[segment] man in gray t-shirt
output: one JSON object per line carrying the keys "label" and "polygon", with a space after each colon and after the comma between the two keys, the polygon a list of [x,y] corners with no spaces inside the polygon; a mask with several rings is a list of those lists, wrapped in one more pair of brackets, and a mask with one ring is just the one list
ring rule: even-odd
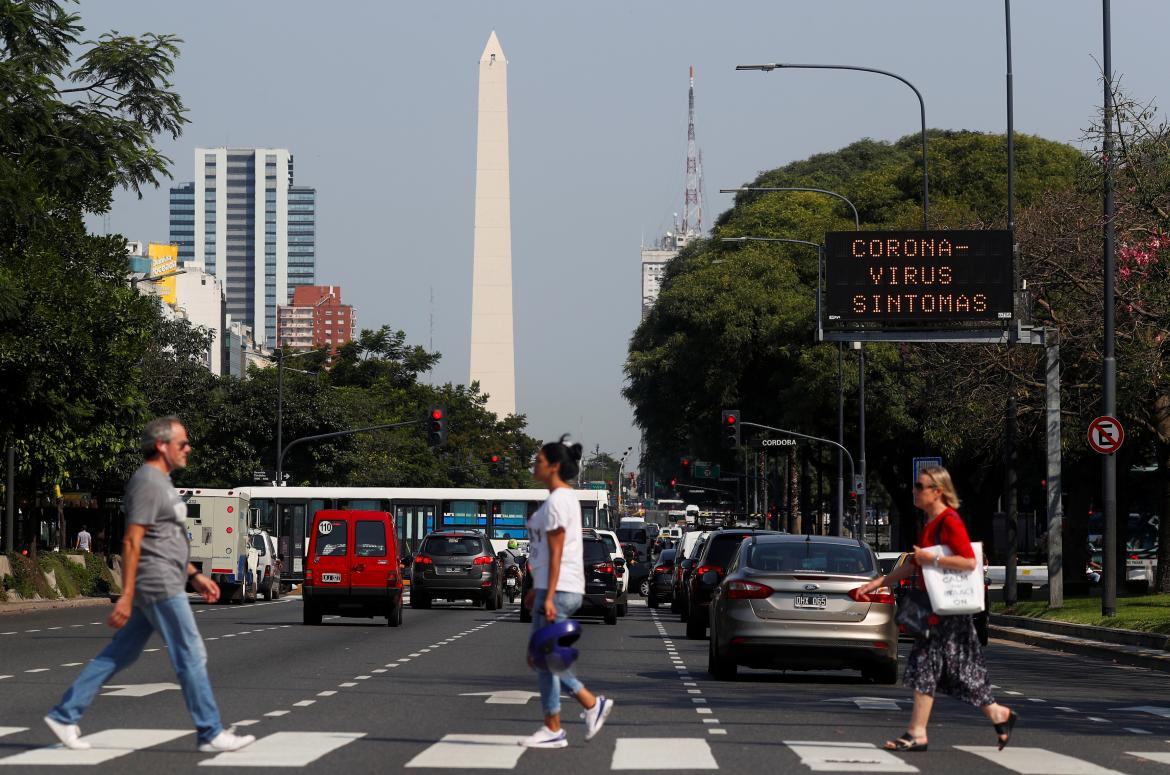
{"label": "man in gray t-shirt", "polygon": [[206,670],[206,651],[185,592],[187,582],[211,604],[219,600],[219,586],[189,564],[189,545],[186,527],[186,506],[171,483],[170,473],[186,466],[191,445],[186,430],[175,416],[154,419],[144,428],[141,449],[146,460],[127,484],[124,500],[126,526],[123,554],[123,591],[107,621],[117,631],[111,643],[93,660],[89,662],[57,706],[45,717],[46,724],[68,749],[89,749],[92,744],[81,737],[78,722],[101,688],[116,673],[136,661],[152,634],[157,632],[168,646],[186,702],[197,727],[199,752],[235,751],[255,741],[252,735],[238,735],[223,729]]}

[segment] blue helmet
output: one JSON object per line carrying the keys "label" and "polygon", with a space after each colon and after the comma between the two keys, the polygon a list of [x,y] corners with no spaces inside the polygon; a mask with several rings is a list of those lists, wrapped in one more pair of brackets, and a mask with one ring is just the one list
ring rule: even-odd
{"label": "blue helmet", "polygon": [[534,668],[541,671],[556,673],[568,670],[578,657],[578,651],[571,646],[582,636],[580,623],[571,619],[546,625],[532,634],[528,649],[528,656]]}

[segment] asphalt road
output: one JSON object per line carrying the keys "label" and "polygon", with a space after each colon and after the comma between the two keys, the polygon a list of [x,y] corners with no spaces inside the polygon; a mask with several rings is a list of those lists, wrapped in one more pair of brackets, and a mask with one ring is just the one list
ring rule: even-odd
{"label": "asphalt road", "polygon": [[574,701],[564,698],[570,748],[525,751],[514,744],[541,723],[535,681],[522,660],[528,627],[519,623],[515,605],[498,612],[441,603],[426,611],[407,610],[402,628],[387,628],[382,620],[328,618],[321,627],[302,626],[299,597],[241,607],[193,604],[209,653],[211,677],[224,721],[259,737],[247,750],[219,756],[195,753],[195,737],[161,641],[153,641],[138,662],[115,679],[89,710],[81,728],[96,746],[87,753],[57,748],[41,720],[81,668],[109,639],[104,607],[0,615],[0,767],[44,773],[46,767],[104,767],[127,773],[194,772],[201,766],[296,768],[332,773],[388,772],[404,768],[513,769],[521,772],[639,770],[778,772],[941,772],[958,767],[965,773],[1166,773],[1170,767],[1170,675],[994,641],[986,654],[999,697],[1022,715],[1010,748],[996,754],[994,732],[976,710],[944,697],[937,700],[928,753],[888,754],[874,746],[902,732],[908,716],[908,690],[864,683],[856,673],[785,673],[743,670],[737,682],[715,682],[706,675],[706,641],[686,641],[683,626],[664,609],[652,611],[638,601],[616,627],[587,619],[578,674],[590,688],[616,699],[616,708],[602,734],[586,744]]}

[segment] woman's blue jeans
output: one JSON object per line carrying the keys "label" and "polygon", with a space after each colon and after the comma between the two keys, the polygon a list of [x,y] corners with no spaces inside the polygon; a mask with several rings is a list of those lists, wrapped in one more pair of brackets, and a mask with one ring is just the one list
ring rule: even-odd
{"label": "woman's blue jeans", "polygon": [[[574,695],[584,688],[583,684],[575,677],[571,670],[557,673],[538,671],[538,682],[544,716],[556,715],[560,713],[560,688],[562,683]],[[565,621],[580,608],[583,596],[577,593],[563,592],[555,592],[556,622]],[[543,613],[544,602],[547,596],[547,590],[535,590],[531,634],[549,624]]]}
{"label": "woman's blue jeans", "polygon": [[153,632],[158,632],[168,647],[168,653],[182,690],[189,711],[196,725],[199,743],[209,742],[222,731],[220,715],[212,693],[206,667],[206,652],[186,594],[151,604],[135,604],[130,618],[98,656],[89,662],[58,704],[48,713],[51,718],[65,724],[76,724],[107,680],[136,661]]}

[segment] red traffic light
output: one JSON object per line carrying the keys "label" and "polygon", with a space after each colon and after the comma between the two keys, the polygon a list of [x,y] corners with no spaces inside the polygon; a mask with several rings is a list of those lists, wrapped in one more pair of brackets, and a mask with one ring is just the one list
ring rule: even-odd
{"label": "red traffic light", "polygon": [[728,414],[725,418],[725,423],[728,425],[734,425],[737,421],[737,417],[733,414]]}
{"label": "red traffic light", "polygon": [[492,455],[490,459],[491,463],[498,463],[500,459],[501,458],[497,455]]}
{"label": "red traffic light", "polygon": [[684,458],[681,460],[681,464],[685,467],[685,466],[689,466],[690,462],[688,458]]}
{"label": "red traffic light", "polygon": [[677,482],[677,480],[673,478],[670,481],[671,486],[674,487],[676,486]]}
{"label": "red traffic light", "polygon": [[443,418],[443,412],[441,408],[432,409],[431,414],[432,419],[438,420]]}

